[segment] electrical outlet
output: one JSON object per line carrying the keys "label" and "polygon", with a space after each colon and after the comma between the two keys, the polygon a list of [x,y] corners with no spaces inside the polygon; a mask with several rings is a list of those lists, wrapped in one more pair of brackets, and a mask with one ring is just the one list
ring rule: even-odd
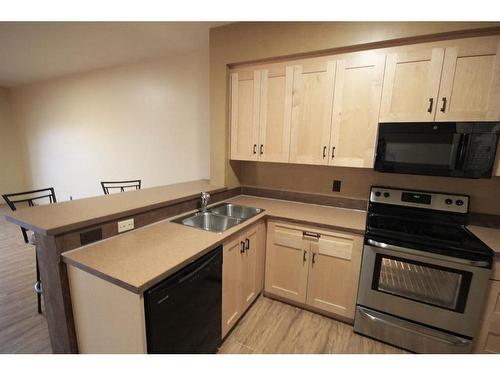
{"label": "electrical outlet", "polygon": [[120,233],[134,229],[134,220],[133,218],[118,222],[118,233]]}
{"label": "electrical outlet", "polygon": [[339,180],[334,180],[333,182],[332,191],[336,192],[340,192],[341,188],[341,181]]}

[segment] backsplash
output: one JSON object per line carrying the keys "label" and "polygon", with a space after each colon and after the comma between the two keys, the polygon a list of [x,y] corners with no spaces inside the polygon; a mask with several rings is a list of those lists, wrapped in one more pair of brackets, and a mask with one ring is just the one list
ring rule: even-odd
{"label": "backsplash", "polygon": [[[500,215],[500,176],[489,179],[471,179],[380,173],[369,169],[277,163],[236,162],[231,163],[241,185],[263,188],[327,195],[346,198],[367,200],[370,186],[376,185],[462,194],[468,194],[471,198],[470,211],[491,214]],[[334,180],[341,180],[341,192],[332,192],[332,184]]]}

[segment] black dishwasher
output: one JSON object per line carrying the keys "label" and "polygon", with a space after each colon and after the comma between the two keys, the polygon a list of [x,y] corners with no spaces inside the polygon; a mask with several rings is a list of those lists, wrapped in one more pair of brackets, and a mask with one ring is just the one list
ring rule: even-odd
{"label": "black dishwasher", "polygon": [[144,295],[145,301],[146,327],[148,353],[171,353],[175,354],[188,353],[215,353],[221,342],[221,313],[222,291],[222,246],[220,246],[192,263],[168,278],[146,291]]}

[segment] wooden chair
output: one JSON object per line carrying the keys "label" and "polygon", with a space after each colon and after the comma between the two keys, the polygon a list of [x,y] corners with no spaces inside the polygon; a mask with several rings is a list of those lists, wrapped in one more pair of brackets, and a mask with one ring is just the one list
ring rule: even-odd
{"label": "wooden chair", "polygon": [[[2,195],[2,196],[12,211],[16,211],[20,204],[25,204],[29,207],[37,205],[36,202],[44,201],[48,203],[55,203],[57,202],[54,188],[50,188],[42,189]],[[38,313],[42,313],[41,302],[42,285],[41,284],[36,245],[33,234],[28,238],[27,228],[20,227],[23,237],[25,243],[30,243],[35,246],[36,268],[36,282],[34,288],[37,295],[37,303]]]}
{"label": "wooden chair", "polygon": [[137,190],[141,189],[141,180],[128,180],[126,181],[115,181],[101,182],[101,185],[103,189],[105,195],[111,194],[110,193],[110,189],[120,189],[120,193],[125,191],[125,189],[131,188],[135,188],[135,190]]}

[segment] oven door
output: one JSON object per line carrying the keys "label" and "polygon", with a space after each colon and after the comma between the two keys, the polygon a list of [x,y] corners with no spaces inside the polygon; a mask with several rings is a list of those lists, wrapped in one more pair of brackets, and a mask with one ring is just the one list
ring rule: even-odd
{"label": "oven door", "polygon": [[375,164],[374,169],[383,172],[447,176],[456,176],[463,175],[462,169],[465,160],[467,144],[471,136],[466,131],[472,131],[472,127],[458,131],[456,123],[428,124],[430,123],[398,124],[391,123],[389,124],[380,124]]}
{"label": "oven door", "polygon": [[357,304],[419,323],[456,333],[473,338],[478,328],[482,307],[491,269],[479,267],[472,261],[406,248],[368,240],[368,244],[364,248]]}

